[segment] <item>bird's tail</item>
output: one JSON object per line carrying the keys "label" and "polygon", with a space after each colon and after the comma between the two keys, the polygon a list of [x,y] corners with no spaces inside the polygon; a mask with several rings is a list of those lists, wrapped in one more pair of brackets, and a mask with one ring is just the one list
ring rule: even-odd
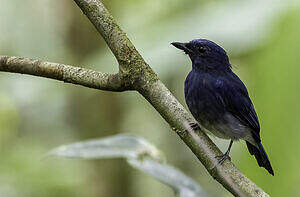
{"label": "bird's tail", "polygon": [[271,164],[265,151],[261,143],[259,142],[257,143],[257,147],[246,141],[247,146],[249,151],[251,155],[254,155],[256,159],[258,164],[260,167],[264,167],[270,174],[274,176],[274,173]]}

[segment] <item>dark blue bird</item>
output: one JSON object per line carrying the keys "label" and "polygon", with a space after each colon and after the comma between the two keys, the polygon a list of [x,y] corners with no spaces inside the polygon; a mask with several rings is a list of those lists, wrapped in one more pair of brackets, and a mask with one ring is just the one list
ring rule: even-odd
{"label": "dark blue bird", "polygon": [[219,163],[223,163],[228,158],[233,141],[242,139],[245,140],[250,154],[255,156],[257,162],[260,167],[264,167],[270,174],[274,175],[274,173],[267,155],[261,143],[260,134],[260,128],[257,116],[245,86],[238,76],[233,73],[225,50],[213,42],[205,39],[198,39],[185,43],[173,42],[172,45],[188,54],[192,62],[192,69],[185,81],[185,99],[189,109],[194,117],[206,131],[208,131],[218,137],[231,140],[228,150],[221,158]]}

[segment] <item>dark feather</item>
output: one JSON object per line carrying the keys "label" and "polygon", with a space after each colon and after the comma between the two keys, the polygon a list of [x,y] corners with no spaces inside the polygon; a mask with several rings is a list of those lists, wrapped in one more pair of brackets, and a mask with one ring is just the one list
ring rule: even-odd
{"label": "dark feather", "polygon": [[219,100],[220,104],[224,105],[224,108],[237,118],[243,123],[252,129],[252,134],[256,141],[260,141],[260,127],[257,116],[252,103],[250,99],[246,88],[243,83],[233,72],[228,72],[225,76],[221,76],[215,85],[215,90],[217,90],[217,99]]}
{"label": "dark feather", "polygon": [[255,156],[256,159],[258,164],[260,167],[264,167],[270,174],[274,176],[274,172],[271,165],[267,155],[261,143],[258,144],[259,149],[255,146],[251,144],[248,142],[246,142],[248,149],[250,154]]}

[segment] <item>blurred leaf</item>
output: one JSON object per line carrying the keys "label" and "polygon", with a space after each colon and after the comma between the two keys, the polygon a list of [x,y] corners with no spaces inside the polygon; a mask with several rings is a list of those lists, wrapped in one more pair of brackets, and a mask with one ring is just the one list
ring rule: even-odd
{"label": "blurred leaf", "polygon": [[130,165],[138,169],[147,173],[153,177],[157,179],[163,183],[173,188],[175,192],[181,196],[182,197],[189,197],[204,196],[202,190],[196,182],[186,175],[180,171],[169,165],[163,164],[155,161],[151,159],[145,158],[147,159],[139,159],[141,160],[133,159],[129,159],[128,162]]}
{"label": "blurred leaf", "polygon": [[69,145],[61,146],[51,151],[50,154],[56,156],[74,158],[86,158],[90,159],[113,158],[125,158],[129,164],[135,168],[145,172],[172,188],[175,192],[177,194],[182,197],[194,197],[203,195],[203,192],[197,183],[180,171],[171,166],[161,163],[163,159],[161,152],[155,147],[144,139],[139,137],[124,135],[117,135],[109,137],[101,139],[85,141]]}
{"label": "blurred leaf", "polygon": [[82,142],[74,143],[75,144],[61,146],[51,151],[50,154],[62,157],[83,158],[91,159],[110,158],[123,158],[132,159],[140,157],[142,155],[148,155],[153,158],[158,160],[162,160],[162,155],[158,149],[142,138],[137,137],[128,135],[115,135],[113,136],[94,140],[90,140]]}

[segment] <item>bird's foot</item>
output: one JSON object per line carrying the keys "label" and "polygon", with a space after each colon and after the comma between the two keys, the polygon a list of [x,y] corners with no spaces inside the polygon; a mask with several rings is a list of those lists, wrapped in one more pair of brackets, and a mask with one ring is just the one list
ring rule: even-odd
{"label": "bird's foot", "polygon": [[[194,130],[200,130],[200,127],[198,123],[192,122],[188,124],[190,125],[189,126]],[[171,127],[173,131],[176,131],[174,132],[178,133],[181,131],[175,127]],[[186,132],[187,132],[187,130],[183,130]]]}
{"label": "bird's foot", "polygon": [[227,159],[231,161],[231,159],[229,155],[229,152],[226,152],[225,154],[218,156],[214,157],[218,159],[219,159],[218,162],[219,166],[220,165]]}
{"label": "bird's foot", "polygon": [[200,128],[199,124],[194,122],[190,122],[192,123],[189,123],[190,127],[194,130],[199,130]]}

